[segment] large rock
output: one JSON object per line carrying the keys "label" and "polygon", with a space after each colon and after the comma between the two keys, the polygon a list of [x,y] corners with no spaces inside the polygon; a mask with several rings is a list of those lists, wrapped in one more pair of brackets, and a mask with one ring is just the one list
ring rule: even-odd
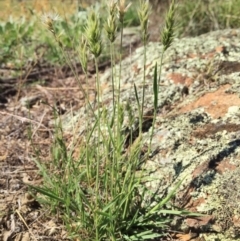
{"label": "large rock", "polygon": [[[177,39],[165,54],[159,90],[159,108],[152,145],[152,156],[142,165],[153,181],[146,184],[152,191],[157,191],[160,196],[171,190],[180,180],[185,179],[179,190],[174,204],[185,209],[206,214],[206,216],[196,219],[175,220],[176,228],[186,232],[193,231],[200,234],[206,240],[229,240],[240,239],[240,193],[239,189],[240,183],[240,67],[239,59],[240,40],[240,30],[224,30],[210,33],[194,38]],[[141,100],[143,77],[143,48],[141,47],[124,60],[122,64],[121,93],[121,103],[130,103],[137,116],[137,109],[133,86],[134,82],[139,90],[139,96]],[[145,113],[148,117],[152,115],[153,109],[153,93],[152,86],[155,61],[159,64],[159,58],[162,48],[160,44],[150,42],[147,48],[146,83]],[[101,77],[102,103],[112,113],[112,98],[111,71],[107,70]],[[77,112],[64,118],[63,123],[64,129],[68,130],[80,121],[79,133],[83,133],[86,127],[84,125],[85,107]],[[149,142],[149,126],[144,134],[144,141]],[[128,120],[126,116],[125,123],[127,127]]]}

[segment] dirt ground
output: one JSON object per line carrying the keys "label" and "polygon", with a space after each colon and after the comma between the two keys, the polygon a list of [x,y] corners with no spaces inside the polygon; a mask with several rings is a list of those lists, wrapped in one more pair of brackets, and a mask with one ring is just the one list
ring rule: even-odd
{"label": "dirt ground", "polygon": [[[84,104],[84,100],[83,95],[79,89],[78,85],[67,66],[60,67],[50,66],[42,63],[40,59],[37,65],[28,65],[20,77],[13,77],[15,72],[20,70],[10,67],[0,68],[1,77],[0,82],[1,89],[0,96],[0,240],[6,241],[13,240],[67,240],[67,235],[62,222],[57,215],[53,216],[49,215],[50,210],[44,209],[28,192],[28,188],[26,184],[36,185],[41,184],[42,179],[38,172],[38,168],[35,161],[39,156],[41,162],[51,162],[50,148],[53,140],[54,128],[50,123],[54,118],[53,106],[57,106],[57,110],[60,115],[77,109]],[[150,25],[151,41],[158,41],[159,37],[159,29],[162,24],[162,15],[155,15],[151,18]],[[91,86],[94,86],[94,73],[90,67],[89,77]],[[72,135],[71,133],[64,133],[66,141],[70,143]],[[109,63],[103,63],[100,68],[102,73]],[[79,75],[82,82],[84,77],[79,66]],[[138,42],[135,47],[139,46],[142,43]],[[37,81],[40,79],[44,81]]]}

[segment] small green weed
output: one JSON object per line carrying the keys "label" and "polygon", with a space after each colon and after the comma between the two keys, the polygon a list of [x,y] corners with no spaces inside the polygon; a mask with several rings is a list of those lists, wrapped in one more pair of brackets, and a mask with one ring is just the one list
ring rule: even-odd
{"label": "small green weed", "polygon": [[[32,39],[33,34],[34,30],[34,27],[32,23],[28,23],[24,18],[22,20],[17,23],[12,19],[11,18],[8,22],[2,23],[0,25],[0,36],[1,34],[0,43],[0,61],[1,63],[5,63],[8,61],[13,61],[16,57],[16,53],[18,50],[18,46],[20,42],[22,45],[22,49],[28,49],[27,47],[27,43],[29,43]],[[19,66],[19,62],[17,66]]]}

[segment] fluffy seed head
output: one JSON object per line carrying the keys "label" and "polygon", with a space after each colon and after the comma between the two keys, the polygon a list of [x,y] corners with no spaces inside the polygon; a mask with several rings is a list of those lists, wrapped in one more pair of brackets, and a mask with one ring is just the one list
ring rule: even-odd
{"label": "fluffy seed head", "polygon": [[116,18],[117,16],[117,1],[112,0],[109,4],[108,8],[109,12],[109,15],[107,21],[105,25],[105,29],[107,33],[108,39],[111,41],[109,42],[114,42],[115,38],[116,40],[117,24]]}
{"label": "fluffy seed head", "polygon": [[141,25],[142,40],[144,44],[146,44],[148,40],[149,36],[148,31],[148,25],[150,10],[149,0],[140,0],[140,7],[138,11],[138,14]]}
{"label": "fluffy seed head", "polygon": [[131,5],[133,3],[129,3],[125,8],[125,0],[119,0],[118,5],[118,14],[119,20],[122,24],[123,22],[125,13],[126,13],[128,9]]}
{"label": "fluffy seed head", "polygon": [[45,24],[47,26],[48,30],[52,32],[53,33],[55,33],[54,28],[54,22],[59,21],[60,19],[59,15],[57,13],[53,12],[47,12],[49,13],[44,13],[41,18],[41,19],[44,25]]}
{"label": "fluffy seed head", "polygon": [[92,11],[89,16],[88,19],[87,25],[85,30],[87,42],[88,42],[88,47],[90,51],[95,57],[99,57],[101,53],[102,49],[101,32],[100,22],[98,17],[94,11]]}
{"label": "fluffy seed head", "polygon": [[175,7],[175,0],[172,0],[170,7],[167,14],[166,19],[165,26],[161,35],[161,40],[163,45],[163,49],[164,51],[168,49],[171,45],[173,41],[174,37],[174,29]]}

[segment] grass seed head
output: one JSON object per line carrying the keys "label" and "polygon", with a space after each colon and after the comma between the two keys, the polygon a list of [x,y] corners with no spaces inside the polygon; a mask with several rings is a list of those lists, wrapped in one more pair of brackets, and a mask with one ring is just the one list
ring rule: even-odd
{"label": "grass seed head", "polygon": [[117,0],[111,0],[108,5],[108,8],[110,12],[110,15],[112,15],[116,13],[117,5]]}
{"label": "grass seed head", "polygon": [[118,10],[118,14],[119,20],[122,24],[123,22],[125,13],[126,13],[128,9],[131,5],[133,3],[129,3],[125,8],[125,0],[119,0],[117,8]]}
{"label": "grass seed head", "polygon": [[164,51],[168,49],[171,45],[173,41],[174,37],[174,32],[175,8],[175,0],[172,0],[169,10],[167,14],[166,19],[165,26],[161,35],[161,40],[163,45]]}
{"label": "grass seed head", "polygon": [[47,29],[53,33],[55,33],[54,26],[54,24],[55,22],[60,20],[60,18],[58,14],[56,13],[51,12],[47,13],[44,13],[41,18],[42,21],[45,26],[46,24]]}
{"label": "grass seed head", "polygon": [[108,39],[111,41],[109,42],[114,42],[116,38],[117,26],[117,1],[112,0],[109,4],[108,7],[109,12],[109,16],[107,20],[107,22],[105,26],[105,29],[107,33]]}
{"label": "grass seed head", "polygon": [[149,38],[148,29],[148,25],[150,10],[149,0],[140,0],[140,7],[138,11],[138,14],[141,26],[142,40],[144,44],[146,44]]}
{"label": "grass seed head", "polygon": [[92,11],[89,16],[88,19],[87,25],[85,30],[86,38],[88,43],[88,47],[90,51],[96,58],[100,56],[102,50],[101,31],[100,22],[98,17],[94,11]]}
{"label": "grass seed head", "polygon": [[55,32],[54,24],[58,21],[60,20],[60,16],[57,13],[51,12],[47,13],[44,13],[41,18],[42,22],[53,35],[56,41],[59,45],[61,47],[63,47],[63,45],[61,41],[60,40],[60,35],[62,34],[57,35],[56,30]]}

